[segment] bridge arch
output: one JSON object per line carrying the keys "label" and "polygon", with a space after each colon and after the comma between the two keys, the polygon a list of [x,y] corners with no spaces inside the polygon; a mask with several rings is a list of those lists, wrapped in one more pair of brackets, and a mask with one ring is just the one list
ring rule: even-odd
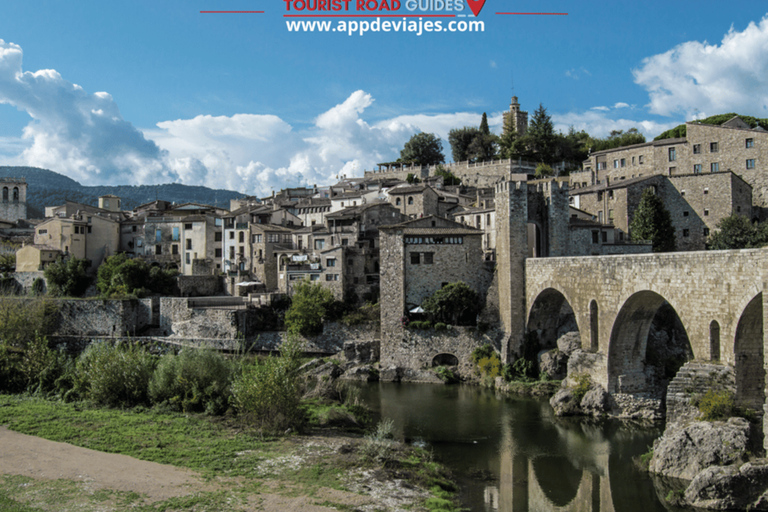
{"label": "bridge arch", "polygon": [[[608,353],[608,391],[614,393],[641,393],[655,390],[663,396],[667,384],[686,360],[691,359],[693,355],[687,333],[675,309],[658,293],[648,290],[635,292],[626,300],[615,319],[611,332]],[[649,336],[653,328],[653,343],[649,345]]]}
{"label": "bridge arch", "polygon": [[570,331],[580,332],[579,326],[570,301],[563,291],[549,287],[540,292],[532,304],[528,312],[527,329],[529,336],[534,333],[540,348],[553,348],[557,346],[558,335]]}
{"label": "bridge arch", "polygon": [[743,311],[737,324],[734,345],[736,388],[736,399],[737,405],[749,408],[762,414],[765,397],[765,381],[763,332],[763,296],[760,292],[749,303]]}
{"label": "bridge arch", "polygon": [[431,365],[432,367],[443,366],[456,366],[460,363],[458,357],[453,354],[447,353],[440,353],[433,357]]}

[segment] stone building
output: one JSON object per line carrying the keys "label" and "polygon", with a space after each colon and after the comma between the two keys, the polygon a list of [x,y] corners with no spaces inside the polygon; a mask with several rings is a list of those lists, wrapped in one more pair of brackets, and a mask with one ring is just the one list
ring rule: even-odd
{"label": "stone building", "polygon": [[570,191],[574,206],[596,215],[598,222],[612,225],[616,228],[619,242],[631,239],[630,226],[643,192],[650,187],[658,195],[670,213],[676,236],[676,246],[678,250],[703,250],[708,237],[722,219],[736,213],[752,218],[752,191],[750,185],[734,173],[726,172],[667,176],[657,175],[619,180],[606,184],[578,188]]}
{"label": "stone building", "polygon": [[503,113],[503,122],[504,130],[503,134],[505,135],[509,126],[516,132],[517,136],[523,136],[527,132],[528,124],[528,112],[521,111],[517,96],[512,96],[509,109],[508,111]]}
{"label": "stone building", "polygon": [[429,186],[423,185],[403,185],[389,190],[388,193],[390,203],[408,218],[413,219],[438,214],[438,208],[439,196],[437,192]]}
{"label": "stone building", "polygon": [[600,185],[610,185],[622,180],[658,175],[672,176],[717,173],[730,171],[739,176],[752,187],[754,205],[759,207],[760,219],[765,217],[763,210],[768,207],[768,138],[768,131],[758,127],[754,129],[737,116],[721,125],[711,125],[694,122],[686,122],[686,136],[681,138],[667,139],[592,153],[583,164],[583,171],[570,173],[572,188]]}
{"label": "stone building", "polygon": [[56,248],[44,245],[25,245],[16,252],[16,272],[36,272],[44,270],[48,266],[62,256],[62,252]]}
{"label": "stone building", "polygon": [[25,178],[0,178],[0,185],[2,188],[2,193],[0,205],[0,220],[14,223],[18,221],[27,219],[27,184]]}
{"label": "stone building", "polygon": [[56,217],[47,219],[36,226],[34,238],[35,245],[49,247],[59,250],[62,254],[89,261],[94,272],[108,256],[115,255],[119,251],[120,243],[120,223],[107,216],[79,213],[66,218]]}

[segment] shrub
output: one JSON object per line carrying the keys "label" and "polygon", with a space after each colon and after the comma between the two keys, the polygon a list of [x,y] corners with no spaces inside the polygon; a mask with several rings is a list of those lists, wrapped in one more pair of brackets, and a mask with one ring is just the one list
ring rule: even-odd
{"label": "shrub", "polygon": [[471,358],[473,363],[478,364],[481,359],[490,357],[494,353],[494,349],[491,344],[487,343],[479,347],[475,348],[471,354]]}
{"label": "shrub", "polygon": [[350,326],[357,325],[369,322],[380,322],[380,307],[378,303],[368,303],[354,311],[349,312],[342,317],[340,321],[345,325]]}
{"label": "shrub", "polygon": [[482,377],[494,379],[500,375],[501,367],[501,362],[498,354],[494,353],[489,357],[486,357],[480,360],[477,365]]}
{"label": "shrub", "polygon": [[391,458],[395,451],[398,444],[394,439],[395,424],[390,418],[379,422],[374,432],[366,436],[361,446],[361,453],[365,459],[385,462]]}
{"label": "shrub", "polygon": [[459,325],[474,325],[478,314],[482,306],[480,299],[477,293],[464,282],[455,282],[446,285],[424,300],[422,306],[437,321]]}
{"label": "shrub", "polygon": [[535,380],[537,376],[537,368],[533,361],[531,361],[523,357],[519,357],[511,364],[504,366],[503,373],[504,377],[508,382],[513,381],[529,382]]}
{"label": "shrub", "polygon": [[287,331],[292,334],[297,334],[308,336],[321,333],[323,329],[323,320],[326,316],[328,310],[335,301],[331,291],[319,284],[313,284],[309,281],[303,281],[295,286],[291,305],[285,316],[285,323]]}
{"label": "shrub", "polygon": [[438,377],[445,382],[449,384],[459,382],[460,379],[454,369],[444,366],[439,366],[435,368],[435,372]]}
{"label": "shrub", "polygon": [[108,343],[93,343],[87,347],[78,359],[75,370],[75,389],[83,397],[99,404],[114,407],[122,406],[126,407],[149,404],[148,389],[156,364],[156,358],[150,354],[142,347],[136,344],[112,345]]}
{"label": "shrub", "polygon": [[70,257],[70,258],[52,263],[45,269],[44,274],[49,286],[50,293],[55,296],[62,296],[79,297],[84,294],[91,282],[91,278],[87,273],[90,264],[87,260]]}
{"label": "shrub", "polygon": [[573,377],[577,384],[573,388],[573,394],[576,401],[580,402],[583,397],[584,397],[591,387],[592,383],[590,375],[585,373],[586,374],[579,374]]}
{"label": "shrub", "polygon": [[440,331],[444,331],[448,328],[446,324],[441,322],[439,322],[434,325],[435,330],[439,332]]}
{"label": "shrub", "polygon": [[149,395],[154,403],[166,403],[176,409],[186,412],[206,412],[210,414],[221,414],[226,411],[230,399],[234,364],[220,353],[209,350],[184,349],[178,354],[167,354],[161,358],[149,384]]}
{"label": "shrub", "polygon": [[26,299],[4,298],[0,301],[0,342],[16,348],[24,348],[38,336],[45,336],[51,334],[56,317],[56,304],[52,301],[41,299]]}
{"label": "shrub", "polygon": [[33,296],[39,296],[44,295],[46,286],[45,282],[43,278],[37,277],[32,283],[30,290],[30,294]]}
{"label": "shrub", "polygon": [[243,365],[240,373],[235,379],[232,386],[232,395],[233,403],[246,421],[253,424],[263,431],[273,433],[282,432],[289,428],[300,430],[305,420],[303,411],[300,405],[302,391],[298,371],[301,361],[301,345],[298,339],[293,337],[281,344],[281,357],[271,356],[262,360],[257,359]]}
{"label": "shrub", "polygon": [[709,389],[703,397],[696,401],[696,405],[701,413],[700,419],[707,421],[713,421],[725,419],[738,414],[733,394],[729,391],[725,390],[716,391]]}

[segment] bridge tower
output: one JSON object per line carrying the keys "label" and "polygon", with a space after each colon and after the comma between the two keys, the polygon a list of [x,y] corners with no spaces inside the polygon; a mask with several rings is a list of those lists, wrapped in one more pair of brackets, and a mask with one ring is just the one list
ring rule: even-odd
{"label": "bridge tower", "polygon": [[505,333],[501,354],[503,363],[511,362],[516,354],[520,354],[524,339],[526,318],[525,297],[525,261],[528,251],[528,235],[527,231],[528,205],[527,175],[512,175],[495,185],[496,224],[497,240],[496,246],[497,262],[497,271],[500,317]]}
{"label": "bridge tower", "polygon": [[547,207],[548,225],[548,231],[547,235],[549,251],[547,255],[551,257],[560,257],[569,255],[570,236],[569,223],[569,191],[568,178],[554,178],[540,185]]}

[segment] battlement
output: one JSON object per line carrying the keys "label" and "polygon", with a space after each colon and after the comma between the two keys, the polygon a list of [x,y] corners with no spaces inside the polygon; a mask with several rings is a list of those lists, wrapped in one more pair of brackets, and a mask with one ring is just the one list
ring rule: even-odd
{"label": "battlement", "polygon": [[22,177],[21,178],[7,177],[0,177],[0,182],[7,183],[26,183],[26,179]]}

